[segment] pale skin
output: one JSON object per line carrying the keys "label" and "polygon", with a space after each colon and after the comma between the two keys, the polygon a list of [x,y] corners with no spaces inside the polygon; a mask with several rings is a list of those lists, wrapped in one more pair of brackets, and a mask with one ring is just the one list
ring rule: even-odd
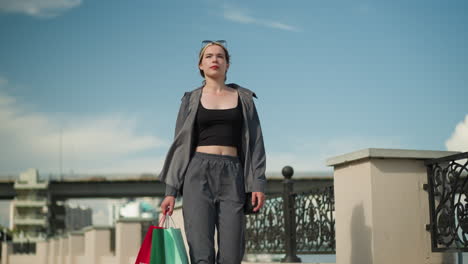
{"label": "pale skin", "polygon": [[[233,108],[237,106],[238,97],[237,90],[226,86],[224,82],[226,73],[230,65],[227,63],[224,50],[219,45],[210,45],[204,50],[199,68],[204,71],[206,84],[202,89],[201,104],[208,109],[226,109]],[[211,146],[197,146],[195,151],[206,153],[222,155],[238,156],[237,147],[213,145]],[[175,196],[166,196],[161,204],[161,211],[165,214],[172,215],[175,202]],[[265,194],[262,192],[252,192],[252,205],[258,204],[254,209],[255,212],[259,210],[263,207],[265,200]]]}

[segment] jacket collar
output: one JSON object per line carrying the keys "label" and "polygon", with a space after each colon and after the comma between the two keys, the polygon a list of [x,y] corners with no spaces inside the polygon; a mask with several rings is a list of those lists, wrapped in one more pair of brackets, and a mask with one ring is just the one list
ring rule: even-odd
{"label": "jacket collar", "polygon": [[[189,104],[189,109],[193,109],[197,110],[198,104],[200,100],[202,92],[203,85],[185,94],[188,94],[190,99]],[[256,94],[252,91],[246,88],[240,86],[234,83],[229,83],[231,84],[227,84],[227,86],[232,88],[237,89],[242,102],[246,102],[246,99],[249,98],[253,97],[257,98]]]}

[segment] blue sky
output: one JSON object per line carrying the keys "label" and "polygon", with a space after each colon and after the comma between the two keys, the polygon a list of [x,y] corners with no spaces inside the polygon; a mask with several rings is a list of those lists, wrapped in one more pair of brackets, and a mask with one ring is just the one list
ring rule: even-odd
{"label": "blue sky", "polygon": [[65,173],[158,173],[172,139],[177,111],[183,93],[199,86],[202,81],[197,69],[197,56],[203,39],[226,39],[232,58],[227,82],[233,82],[255,91],[259,98],[256,102],[262,124],[267,153],[267,171],[278,172],[284,165],[291,165],[298,171],[326,171],[325,160],[329,157],[368,147],[468,151],[468,33],[468,1],[338,1],[215,1],[211,0],[189,1],[53,0],[20,1],[6,0],[0,4],[0,175],[16,174],[32,167],[44,174],[60,172],[60,141],[62,137],[62,168]]}

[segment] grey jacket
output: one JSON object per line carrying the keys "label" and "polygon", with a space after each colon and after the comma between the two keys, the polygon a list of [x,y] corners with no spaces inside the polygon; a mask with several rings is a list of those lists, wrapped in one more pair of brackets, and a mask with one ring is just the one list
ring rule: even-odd
{"label": "grey jacket", "polygon": [[[178,191],[182,195],[185,173],[191,158],[195,151],[194,140],[194,130],[195,120],[201,96],[203,85],[195,90],[185,93],[181,100],[181,104],[177,118],[175,131],[174,140],[168,151],[162,170],[159,176],[160,180],[166,184],[166,195],[171,195],[176,196]],[[226,84],[232,88],[237,89],[242,107],[243,116],[242,137],[242,150],[239,155],[244,171],[245,192],[265,192],[266,179],[265,175],[266,163],[266,159],[262,132],[258,115],[253,99],[253,97],[257,98],[254,92],[235,84]]]}

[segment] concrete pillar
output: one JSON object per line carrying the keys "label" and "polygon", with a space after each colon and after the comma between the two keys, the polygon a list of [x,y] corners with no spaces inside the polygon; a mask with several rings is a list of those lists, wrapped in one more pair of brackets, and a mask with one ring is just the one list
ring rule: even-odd
{"label": "concrete pillar", "polygon": [[58,250],[58,238],[56,237],[52,237],[54,238],[49,239],[48,258],[48,264],[60,264],[57,262]]}
{"label": "concrete pillar", "polygon": [[84,256],[84,250],[85,246],[84,233],[83,231],[73,231],[69,233],[68,234],[68,241],[67,239],[68,247],[68,254],[66,257],[66,264],[77,264],[76,261],[76,257],[79,256]]}
{"label": "concrete pillar", "polygon": [[111,227],[103,226],[90,226],[83,229],[84,233],[85,245],[85,254],[86,258],[90,263],[99,264],[101,256],[111,256],[112,254],[110,250],[110,237]]}
{"label": "concrete pillar", "polygon": [[396,263],[405,264],[444,264],[455,263],[454,253],[435,253],[431,252],[430,233],[424,228],[430,221],[428,195],[423,189],[423,184],[427,182],[427,171],[423,160],[451,155],[458,152],[381,149],[366,149],[328,159],[326,165],[334,167],[335,212],[336,228],[336,264],[392,264]]}
{"label": "concrete pillar", "polygon": [[49,246],[49,242],[47,241],[41,241],[36,243],[36,258],[38,262],[34,264],[48,264],[48,257],[49,249],[48,251]]}
{"label": "concrete pillar", "polygon": [[68,254],[68,237],[65,233],[64,235],[61,235],[58,239],[58,263],[65,263],[66,257]]}
{"label": "concrete pillar", "polygon": [[12,244],[10,243],[3,243],[5,242],[1,243],[2,247],[1,249],[2,251],[2,255],[1,264],[10,264],[9,259],[9,258],[12,253]]}
{"label": "concrete pillar", "polygon": [[147,222],[149,219],[139,218],[126,218],[117,220],[116,225],[116,254],[117,264],[128,264],[131,258],[134,262],[140,248],[142,239],[142,233],[141,226],[142,222]]}

